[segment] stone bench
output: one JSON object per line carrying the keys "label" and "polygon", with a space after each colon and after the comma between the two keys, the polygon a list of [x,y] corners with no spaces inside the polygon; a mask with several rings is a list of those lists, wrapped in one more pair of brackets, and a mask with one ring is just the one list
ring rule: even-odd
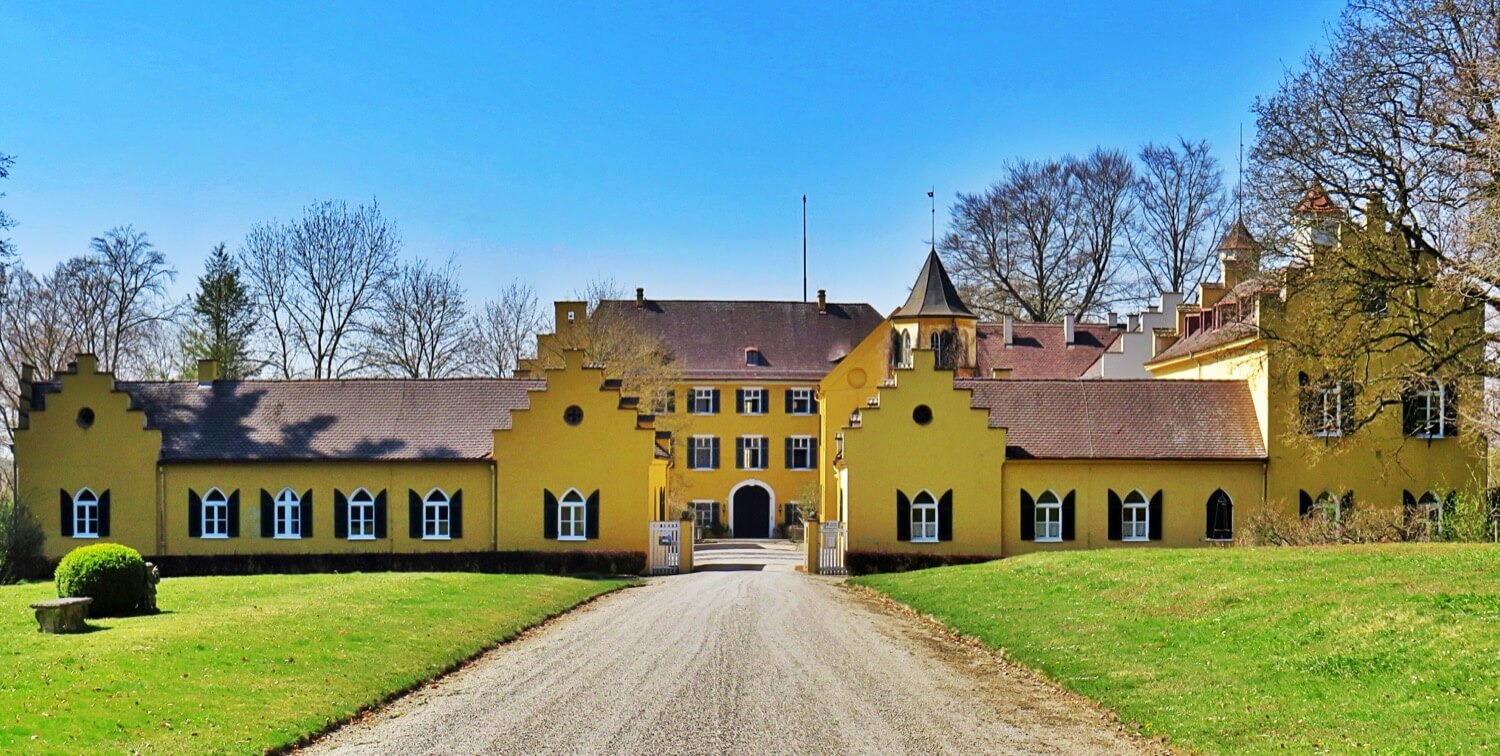
{"label": "stone bench", "polygon": [[58,634],[83,632],[86,628],[85,621],[87,610],[93,599],[88,597],[74,597],[48,600],[31,604],[39,624],[39,632]]}

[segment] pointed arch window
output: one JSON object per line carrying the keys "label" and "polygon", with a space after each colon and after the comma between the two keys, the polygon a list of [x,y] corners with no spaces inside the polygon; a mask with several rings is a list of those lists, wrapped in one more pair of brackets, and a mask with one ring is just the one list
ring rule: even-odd
{"label": "pointed arch window", "polygon": [[1340,498],[1330,491],[1324,491],[1315,499],[1313,513],[1331,521],[1338,521],[1340,514]]}
{"label": "pointed arch window", "polygon": [[350,497],[348,501],[348,539],[353,540],[372,540],[376,538],[376,505],[375,498],[367,489],[359,488]]}
{"label": "pointed arch window", "polygon": [[911,542],[918,543],[935,543],[939,541],[939,516],[937,499],[929,492],[923,489],[911,501]]}
{"label": "pointed arch window", "polygon": [[284,488],[277,496],[274,502],[274,538],[283,539],[296,539],[301,537],[301,499],[291,488]]}
{"label": "pointed arch window", "polygon": [[209,539],[225,539],[229,537],[229,507],[228,498],[219,488],[212,488],[204,496],[202,500],[202,538]]}
{"label": "pointed arch window", "polygon": [[1435,533],[1441,533],[1443,520],[1443,509],[1442,502],[1434,492],[1428,490],[1417,500],[1417,513],[1426,520]]}
{"label": "pointed arch window", "polygon": [[433,489],[424,497],[422,510],[423,534],[423,540],[445,540],[452,538],[451,523],[451,502],[449,496],[440,489]]}
{"label": "pointed arch window", "polygon": [[930,345],[936,356],[936,363],[939,368],[948,369],[955,367],[956,359],[956,337],[953,331],[948,329],[942,329],[933,332],[930,336]]}
{"label": "pointed arch window", "polygon": [[1150,513],[1148,499],[1138,490],[1132,490],[1124,499],[1122,503],[1121,536],[1123,541],[1148,541],[1150,536],[1149,521]]}
{"label": "pointed arch window", "polygon": [[98,538],[100,534],[100,516],[99,497],[89,488],[83,488],[73,498],[72,516],[73,520],[73,537],[80,538]]}
{"label": "pointed arch window", "polygon": [[1038,496],[1035,505],[1035,540],[1039,542],[1062,542],[1062,499],[1054,492],[1048,489]]}
{"label": "pointed arch window", "polygon": [[558,540],[571,541],[581,541],[586,539],[586,501],[582,494],[576,489],[569,489],[559,501],[558,514]]}

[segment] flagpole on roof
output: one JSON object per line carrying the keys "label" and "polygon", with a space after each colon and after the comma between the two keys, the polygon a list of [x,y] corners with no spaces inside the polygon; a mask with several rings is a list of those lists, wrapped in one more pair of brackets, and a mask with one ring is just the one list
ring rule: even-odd
{"label": "flagpole on roof", "polygon": [[807,194],[802,195],[802,301],[807,303]]}

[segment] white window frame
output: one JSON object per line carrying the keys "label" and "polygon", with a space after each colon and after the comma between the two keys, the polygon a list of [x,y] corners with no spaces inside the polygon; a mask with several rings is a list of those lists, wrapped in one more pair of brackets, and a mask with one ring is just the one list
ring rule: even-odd
{"label": "white window frame", "polygon": [[[1054,491],[1046,490],[1037,497],[1034,507],[1034,538],[1035,542],[1052,543],[1062,542],[1062,499]],[[1055,536],[1051,533],[1055,529]]]}
{"label": "white window frame", "polygon": [[[769,463],[769,448],[768,437],[761,435],[740,435],[743,458],[737,461],[743,470],[766,470]],[[754,442],[754,450],[758,455],[759,466],[749,464],[752,457],[752,442]]]}
{"label": "white window frame", "polygon": [[1149,501],[1140,490],[1133,490],[1122,500],[1121,511],[1121,531],[1122,541],[1131,542],[1144,542],[1149,541],[1150,528],[1150,516]]}
{"label": "white window frame", "polygon": [[89,488],[84,486],[73,497],[72,515],[73,523],[73,538],[99,539],[99,528],[101,515],[98,495]]}
{"label": "white window frame", "polygon": [[[792,447],[792,464],[788,469],[796,471],[816,470],[817,461],[814,457],[812,448],[814,436],[808,435],[796,435],[790,436]],[[796,461],[799,453],[805,454],[806,466],[798,465]]]}
{"label": "white window frame", "polygon": [[1322,515],[1332,522],[1338,522],[1342,515],[1342,498],[1331,491],[1325,490],[1314,499],[1313,506],[1313,513]]}
{"label": "white window frame", "polygon": [[219,488],[214,487],[204,494],[200,507],[200,531],[202,539],[227,539],[229,535],[229,513],[228,498]]}
{"label": "white window frame", "polygon": [[[740,414],[753,416],[764,415],[768,413],[768,391],[761,387],[748,387],[742,389],[742,402],[738,410]],[[757,411],[749,411],[752,403],[752,394],[755,398],[755,403],[758,408]]]}
{"label": "white window frame", "polygon": [[292,540],[301,539],[301,505],[300,496],[289,487],[285,487],[279,492],[274,501],[273,511],[274,531],[274,539]]}
{"label": "white window frame", "polygon": [[[718,469],[715,464],[713,449],[717,444],[717,437],[710,435],[694,435],[689,437],[693,440],[689,447],[689,453],[693,455],[689,469],[696,471],[709,471]],[[698,464],[698,454],[703,454],[707,464]]]}
{"label": "white window frame", "polygon": [[714,500],[695,500],[692,502],[695,526],[706,531],[712,528]]}
{"label": "white window frame", "polygon": [[1422,426],[1430,431],[1414,433],[1414,438],[1427,439],[1442,439],[1446,437],[1446,404],[1445,387],[1440,384],[1434,387],[1419,389],[1415,394],[1416,399],[1422,402],[1425,409],[1425,421]]}
{"label": "white window frame", "polygon": [[1429,491],[1423,493],[1417,501],[1417,512],[1428,522],[1432,524],[1436,533],[1441,533],[1443,529],[1443,501],[1434,491]]}
{"label": "white window frame", "polygon": [[558,541],[584,541],[587,537],[587,519],[586,498],[576,489],[570,489],[558,500]]}
{"label": "white window frame", "polygon": [[793,388],[789,390],[792,392],[792,415],[806,416],[815,414],[813,409],[815,396],[814,389],[810,388]]}
{"label": "white window frame", "polygon": [[445,541],[452,539],[452,517],[451,496],[439,488],[434,488],[422,498],[422,541]]}
{"label": "white window frame", "polygon": [[759,367],[764,365],[764,358],[762,352],[757,348],[752,348],[745,349],[745,363],[747,367]]}
{"label": "white window frame", "polygon": [[914,367],[914,354],[912,340],[910,331],[902,331],[902,350],[901,361],[898,367],[909,369]]}
{"label": "white window frame", "polygon": [[[693,387],[690,391],[689,408],[690,414],[709,415],[717,414],[713,411],[713,393],[715,389],[711,387]],[[699,403],[700,399],[703,403],[704,409],[699,410]]]}
{"label": "white window frame", "polygon": [[1320,426],[1313,435],[1319,437],[1334,438],[1342,436],[1342,412],[1343,386],[1342,381],[1318,387],[1320,402]]}
{"label": "white window frame", "polygon": [[910,511],[911,543],[939,543],[938,526],[938,505],[936,499],[929,491],[924,490],[917,493],[911,502]]}
{"label": "white window frame", "polygon": [[[347,503],[347,540],[376,540],[375,523],[376,519],[375,508],[375,497],[366,489],[362,487],[355,490],[349,497]],[[356,524],[360,526],[360,532],[356,533]]]}

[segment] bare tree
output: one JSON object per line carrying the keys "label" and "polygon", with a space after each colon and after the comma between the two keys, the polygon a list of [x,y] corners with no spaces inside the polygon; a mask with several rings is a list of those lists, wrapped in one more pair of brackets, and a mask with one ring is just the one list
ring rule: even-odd
{"label": "bare tree", "polygon": [[130,226],[115,228],[91,240],[90,280],[102,284],[104,297],[100,360],[105,370],[118,370],[126,359],[137,356],[145,346],[145,341],[151,334],[151,327],[174,316],[176,308],[166,302],[166,284],[175,279],[175,272],[167,265],[164,255],[149,242],[145,233],[136,231]]}
{"label": "bare tree", "polygon": [[383,374],[407,378],[445,378],[461,374],[468,368],[471,351],[471,325],[463,288],[458,281],[457,271],[451,258],[442,269],[433,270],[420,260],[402,265],[396,275],[382,286],[378,314],[370,323],[366,348],[366,365]]}
{"label": "bare tree", "polygon": [[959,194],[950,212],[952,230],[941,240],[940,249],[957,282],[972,298],[969,304],[985,315],[1017,314],[1037,322],[1056,320],[1066,313],[1091,313],[1109,304],[1118,284],[1117,240],[1129,213],[1129,165],[1119,153],[1098,150],[1083,161],[1071,156],[1042,162],[1018,161],[1007,166],[1005,177],[981,194]]}
{"label": "bare tree", "polygon": [[1222,171],[1207,142],[1190,142],[1180,137],[1177,144],[1145,144],[1138,155],[1143,170],[1133,190],[1138,208],[1132,229],[1131,258],[1140,269],[1153,295],[1165,292],[1178,292],[1191,296],[1210,273],[1218,241],[1223,232],[1228,200],[1223,185]]}
{"label": "bare tree", "polygon": [[[1391,374],[1407,382],[1500,376],[1495,360],[1496,334],[1481,327],[1452,328],[1452,324],[1475,322],[1478,310],[1500,306],[1500,267],[1494,238],[1479,233],[1497,195],[1497,166],[1486,148],[1496,137],[1496,108],[1500,93],[1500,0],[1359,0],[1344,12],[1326,50],[1310,53],[1300,69],[1288,74],[1276,93],[1255,103],[1259,136],[1250,155],[1248,191],[1252,221],[1267,253],[1298,264],[1309,251],[1308,235],[1314,216],[1337,219],[1327,231],[1377,252],[1389,233],[1399,244],[1389,253],[1328,256],[1340,281],[1308,288],[1318,306],[1334,312],[1387,313],[1375,333],[1359,327],[1325,335],[1293,324],[1277,337],[1280,347],[1309,362],[1380,353]],[[1291,213],[1314,183],[1330,200],[1316,213]],[[1398,407],[1392,391],[1368,392],[1365,405],[1372,413]],[[1466,401],[1465,413],[1476,411],[1483,402]],[[1424,296],[1427,291],[1446,292],[1452,296]]]}
{"label": "bare tree", "polygon": [[400,242],[396,227],[382,216],[378,204],[351,208],[343,202],[326,201],[307,207],[301,219],[283,224],[274,221],[253,227],[239,253],[269,333],[270,361],[286,379],[308,370],[313,378],[339,377],[358,367],[364,352],[352,343],[379,298],[382,288],[395,272]]}
{"label": "bare tree", "polygon": [[518,280],[513,280],[499,291],[498,297],[485,303],[482,311],[475,316],[473,327],[475,348],[475,368],[484,374],[499,377],[507,377],[513,374],[521,360],[534,356],[536,336],[546,322],[536,293],[532,287]]}

